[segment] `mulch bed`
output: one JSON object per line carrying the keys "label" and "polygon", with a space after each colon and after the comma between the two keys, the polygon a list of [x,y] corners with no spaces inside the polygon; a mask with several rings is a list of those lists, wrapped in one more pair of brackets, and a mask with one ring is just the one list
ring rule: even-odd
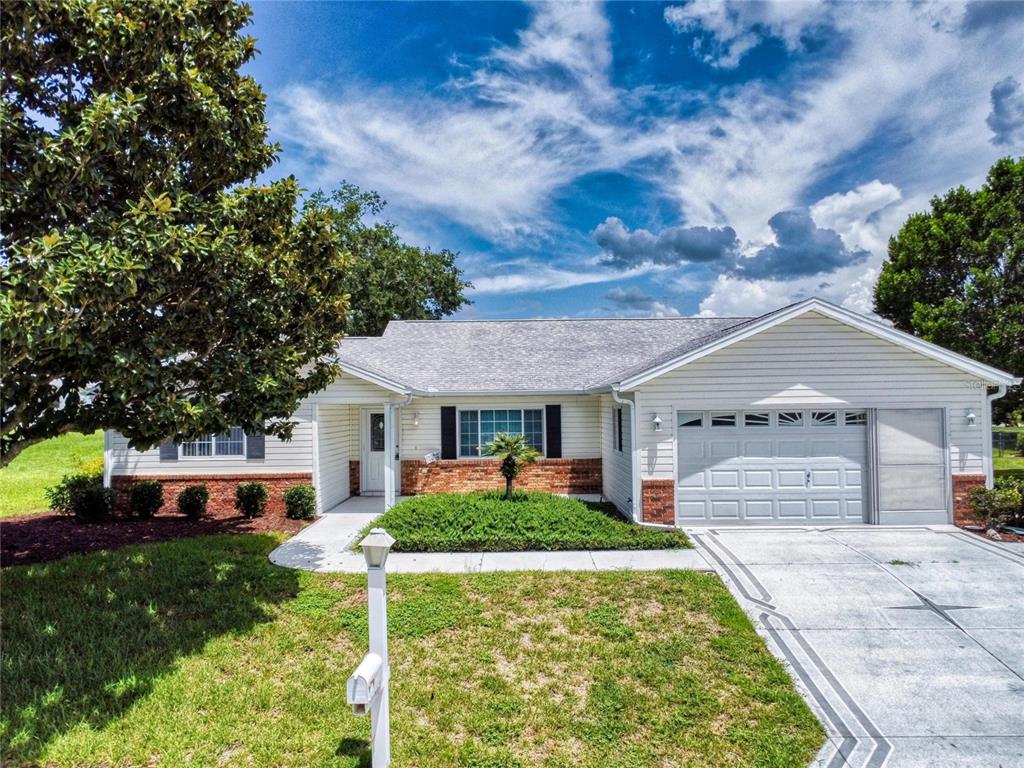
{"label": "mulch bed", "polygon": [[979,519],[975,520],[971,519],[958,519],[955,524],[968,533],[976,535],[991,541],[1011,542],[1024,543],[1024,536],[1001,530],[998,532],[1000,539],[994,539],[986,535],[986,530],[970,530],[966,526],[982,526],[984,521]]}
{"label": "mulch bed", "polygon": [[222,533],[245,533],[278,532],[295,534],[310,522],[287,519],[282,513],[268,511],[264,516],[250,520],[239,515],[211,515],[195,522],[177,514],[163,514],[144,520],[116,517],[100,523],[80,523],[73,517],[54,514],[35,514],[0,519],[0,567],[46,562],[67,556],[137,544],[157,542],[180,538]]}

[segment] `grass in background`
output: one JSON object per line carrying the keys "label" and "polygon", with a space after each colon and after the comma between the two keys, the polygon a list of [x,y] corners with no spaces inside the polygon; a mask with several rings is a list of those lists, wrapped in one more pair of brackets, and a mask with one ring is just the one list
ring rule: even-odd
{"label": "grass in background", "polygon": [[[5,570],[0,586],[4,654],[0,663],[0,742],[11,765],[368,766],[369,719],[354,717],[345,702],[345,681],[367,648],[366,577],[297,572],[270,565],[266,554],[283,538],[277,535],[230,535],[145,545]],[[643,572],[396,575],[388,579],[394,766],[457,766],[573,768],[686,765],[729,766],[807,766],[825,738],[821,727],[719,579],[708,572]]]}
{"label": "grass in background", "polygon": [[390,509],[368,527],[383,527],[397,540],[393,550],[411,552],[645,549],[683,548],[691,546],[684,532],[659,530],[640,526],[627,521],[611,505],[586,503],[577,499],[538,492],[517,492],[511,501],[504,500],[500,491],[430,494],[406,499]]}
{"label": "grass in background", "polygon": [[44,489],[59,482],[63,475],[72,473],[84,465],[98,471],[102,471],[103,449],[103,435],[100,430],[90,434],[70,433],[38,443],[27,448],[6,467],[0,469],[0,518],[24,514],[49,511]]}

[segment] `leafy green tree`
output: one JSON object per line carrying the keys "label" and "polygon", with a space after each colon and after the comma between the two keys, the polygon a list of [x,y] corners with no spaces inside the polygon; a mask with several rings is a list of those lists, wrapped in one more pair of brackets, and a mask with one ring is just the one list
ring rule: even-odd
{"label": "leafy green tree", "polygon": [[148,447],[168,436],[188,437],[240,426],[287,436],[291,427],[287,417],[301,398],[323,387],[336,373],[328,357],[344,330],[349,300],[344,290],[347,260],[334,212],[314,201],[300,208],[300,190],[294,178],[258,185],[253,179],[271,165],[277,148],[266,142],[264,95],[257,84],[238,70],[255,55],[254,40],[241,34],[251,15],[247,6],[204,0],[7,0],[0,15],[2,178],[0,182],[0,259],[4,288],[0,303],[3,463],[31,443],[66,431],[116,427],[138,447]]}
{"label": "leafy green tree", "polygon": [[[897,328],[1018,375],[1024,372],[1024,158],[1003,158],[990,169],[985,185],[973,192],[961,186],[931,200],[931,212],[913,214],[889,243],[888,255],[875,289],[875,308],[878,314],[893,321]],[[996,418],[1021,407],[1024,400],[1019,386],[995,403]]]}
{"label": "leafy green tree", "polygon": [[509,501],[512,497],[514,481],[526,466],[535,462],[541,454],[527,443],[523,435],[517,434],[498,433],[484,448],[484,454],[501,458],[500,471],[506,482],[504,498]]}
{"label": "leafy green tree", "polygon": [[350,184],[343,184],[330,196],[319,194],[311,196],[312,203],[328,206],[335,216],[338,231],[343,233],[343,246],[352,259],[345,285],[351,297],[352,308],[348,316],[347,333],[354,336],[381,335],[391,319],[439,319],[470,303],[464,293],[472,284],[462,279],[462,273],[455,263],[456,254],[448,250],[434,251],[402,243],[390,222],[378,220],[386,204],[376,193],[362,191]]}

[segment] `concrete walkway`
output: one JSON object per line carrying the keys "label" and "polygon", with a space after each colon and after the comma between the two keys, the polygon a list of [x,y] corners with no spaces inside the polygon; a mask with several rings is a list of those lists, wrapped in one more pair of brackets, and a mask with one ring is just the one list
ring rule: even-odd
{"label": "concrete walkway", "polygon": [[830,739],[814,765],[899,768],[953,766],[1024,766],[1024,553],[1020,548],[992,543],[949,526],[906,528],[859,526],[846,528],[694,529],[689,531],[699,550],[712,562],[778,658],[789,668],[803,695],[825,725]]}
{"label": "concrete walkway", "polygon": [[[706,560],[694,549],[685,550],[488,552],[456,553],[393,553],[387,558],[388,573],[416,573],[431,572],[464,573],[535,570],[552,571],[654,570],[661,569],[711,570]],[[362,554],[351,549],[361,530],[378,517],[380,512],[346,512],[328,513],[273,551],[269,559],[276,564],[296,569],[319,572],[365,573],[366,567]]]}

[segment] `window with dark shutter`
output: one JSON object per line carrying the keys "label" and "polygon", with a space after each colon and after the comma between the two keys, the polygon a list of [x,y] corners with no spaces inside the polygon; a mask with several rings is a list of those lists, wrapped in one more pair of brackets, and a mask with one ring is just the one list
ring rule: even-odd
{"label": "window with dark shutter", "polygon": [[440,408],[441,414],[441,459],[456,459],[458,454],[457,443],[457,410],[455,406],[443,406]]}
{"label": "window with dark shutter", "polygon": [[545,430],[546,456],[549,458],[562,458],[561,408],[560,404],[545,405]]}

